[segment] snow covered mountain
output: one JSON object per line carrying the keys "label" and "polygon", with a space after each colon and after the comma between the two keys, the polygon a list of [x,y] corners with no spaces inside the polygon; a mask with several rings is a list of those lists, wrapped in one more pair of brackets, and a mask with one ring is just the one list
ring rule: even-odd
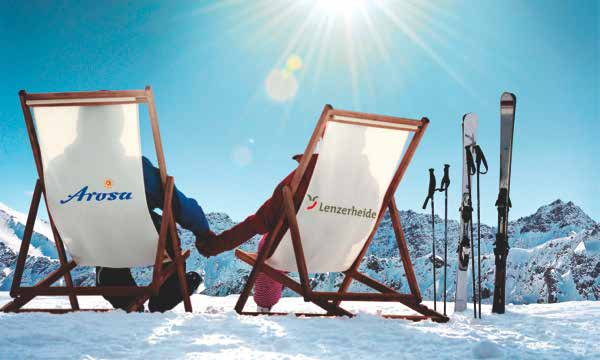
{"label": "snow covered mountain", "polygon": [[[507,273],[507,301],[516,303],[552,302],[584,299],[593,300],[600,299],[600,226],[573,203],[558,200],[541,207],[532,215],[515,220],[509,226],[511,250],[509,255]],[[188,270],[195,270],[202,273],[205,279],[203,294],[223,296],[240,292],[251,268],[234,258],[233,252],[207,259],[199,255],[193,247],[194,237],[189,231],[178,229],[185,248],[194,249],[187,263]],[[386,214],[361,267],[364,272],[394,288],[408,291],[408,287],[398,252],[389,214]],[[418,280],[424,297],[431,300],[433,294],[431,252],[431,225],[429,215],[409,211],[400,211],[401,219]],[[0,203],[0,290],[9,290],[26,217]],[[38,219],[23,281],[26,285],[32,285],[58,266],[49,225]],[[484,302],[490,302],[493,289],[494,271],[493,245],[495,229],[482,223],[482,277]],[[458,237],[458,223],[452,219],[449,223],[448,268],[448,295],[452,298],[456,268],[456,250]],[[322,290],[333,290],[341,281],[341,273],[315,275],[312,280],[313,285]],[[212,229],[217,233],[230,227],[235,223],[224,213],[212,213],[207,215]],[[73,272],[75,284],[92,285],[94,277],[93,269],[82,267]],[[435,220],[438,258],[443,254],[444,220],[436,216]],[[148,283],[152,273],[149,268],[136,268],[133,275],[139,283]],[[442,284],[443,263],[438,261],[438,299],[442,298]],[[248,250],[256,249],[258,236],[242,247]],[[361,289],[361,284],[353,284],[354,289]]]}

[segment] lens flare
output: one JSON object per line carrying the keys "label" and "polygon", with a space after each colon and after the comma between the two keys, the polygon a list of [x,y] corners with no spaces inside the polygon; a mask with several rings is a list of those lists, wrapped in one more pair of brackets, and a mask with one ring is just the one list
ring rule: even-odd
{"label": "lens flare", "polygon": [[302,62],[301,58],[297,55],[291,55],[288,59],[286,65],[286,69],[290,71],[291,72],[299,70],[302,66]]}
{"label": "lens flare", "polygon": [[250,148],[244,145],[238,145],[233,148],[231,154],[232,161],[240,167],[244,167],[248,165],[252,162],[253,156],[252,152]]}
{"label": "lens flare", "polygon": [[294,75],[284,70],[276,69],[270,72],[265,83],[267,94],[274,100],[282,102],[289,100],[296,95],[298,87],[297,81]]}

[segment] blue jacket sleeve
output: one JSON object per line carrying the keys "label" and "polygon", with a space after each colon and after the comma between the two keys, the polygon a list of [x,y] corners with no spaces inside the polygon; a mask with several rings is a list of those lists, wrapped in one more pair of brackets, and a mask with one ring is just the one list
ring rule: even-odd
{"label": "blue jacket sleeve", "polygon": [[[173,212],[175,220],[178,223],[184,228],[191,231],[198,236],[205,235],[209,230],[209,225],[203,210],[196,200],[187,197],[175,187],[173,199]],[[164,204],[164,193],[161,185],[159,169],[154,166],[148,158],[142,156],[143,172],[145,189],[148,206],[151,211],[157,208],[163,210]]]}

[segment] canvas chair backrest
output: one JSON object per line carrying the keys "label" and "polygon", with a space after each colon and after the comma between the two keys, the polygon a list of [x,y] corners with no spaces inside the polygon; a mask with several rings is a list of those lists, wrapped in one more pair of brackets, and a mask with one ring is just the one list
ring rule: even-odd
{"label": "canvas chair backrest", "polygon": [[52,218],[69,254],[78,265],[117,267],[126,267],[152,265],[155,260],[158,236],[147,207],[142,167],[138,112],[138,104],[117,104],[88,106],[92,100],[87,98],[85,106],[52,106],[52,101],[33,108],[35,128],[40,147],[47,204]]}
{"label": "canvas chair backrest", "polygon": [[[334,272],[347,270],[357,258],[374,228],[387,191],[400,163],[409,134],[408,125],[382,124],[375,120],[360,119],[336,115],[327,122],[325,133],[320,143],[319,156],[305,196],[297,214],[300,235],[308,272]],[[289,229],[271,257],[266,262],[274,268],[285,271],[298,271]]]}

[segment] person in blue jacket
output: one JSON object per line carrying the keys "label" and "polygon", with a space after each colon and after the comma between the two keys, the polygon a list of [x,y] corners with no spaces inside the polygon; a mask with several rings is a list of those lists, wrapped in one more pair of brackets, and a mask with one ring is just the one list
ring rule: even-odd
{"label": "person in blue jacket", "polygon": [[[207,237],[210,232],[209,225],[203,210],[196,200],[187,197],[175,187],[173,196],[172,207],[175,221],[195,235],[198,242]],[[162,218],[154,210],[163,208],[164,193],[162,188],[159,170],[146,157],[142,157],[143,173],[147,204],[153,221],[158,231]],[[150,298],[148,307],[151,312],[157,311],[162,312],[172,309],[184,299],[175,272],[161,287],[158,294]],[[96,284],[100,286],[132,286],[136,285],[129,268],[119,268],[97,267],[96,272]],[[125,309],[136,297],[112,296],[103,296],[110,302],[114,308]],[[193,294],[202,282],[201,276],[195,272],[186,272],[186,277],[189,293]],[[168,247],[167,252],[172,256],[174,250]]]}

